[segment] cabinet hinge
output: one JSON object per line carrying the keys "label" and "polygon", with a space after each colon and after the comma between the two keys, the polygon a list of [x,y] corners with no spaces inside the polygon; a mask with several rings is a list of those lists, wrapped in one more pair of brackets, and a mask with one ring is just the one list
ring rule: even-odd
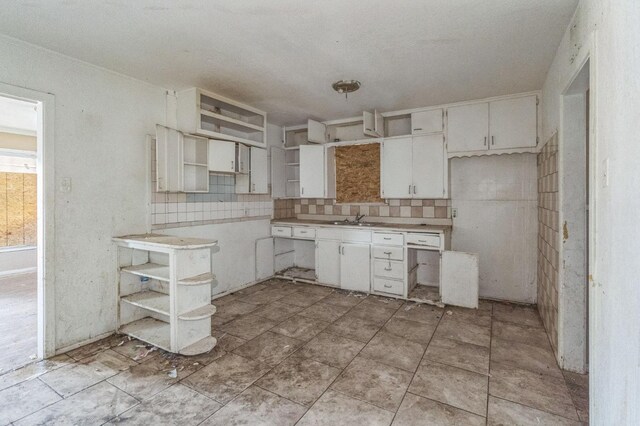
{"label": "cabinet hinge", "polygon": [[536,104],[538,107],[539,103],[539,99],[536,95]]}
{"label": "cabinet hinge", "polygon": [[539,143],[539,137],[536,137],[536,145],[540,144]]}

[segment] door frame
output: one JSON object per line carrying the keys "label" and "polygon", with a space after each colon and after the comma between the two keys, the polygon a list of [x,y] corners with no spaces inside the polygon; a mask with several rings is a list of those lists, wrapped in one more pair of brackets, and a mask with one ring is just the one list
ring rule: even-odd
{"label": "door frame", "polygon": [[55,300],[55,234],[54,230],[55,210],[54,196],[55,192],[54,145],[55,115],[55,98],[53,94],[33,90],[0,82],[0,96],[8,97],[36,103],[38,117],[37,142],[37,159],[36,163],[37,175],[37,316],[38,331],[37,342],[38,347],[37,354],[38,359],[43,359],[55,355],[56,345]]}

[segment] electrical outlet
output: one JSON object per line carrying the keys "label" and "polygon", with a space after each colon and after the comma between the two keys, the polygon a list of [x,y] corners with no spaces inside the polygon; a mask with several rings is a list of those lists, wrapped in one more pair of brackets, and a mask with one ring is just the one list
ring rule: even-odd
{"label": "electrical outlet", "polygon": [[59,186],[60,192],[67,193],[71,192],[71,178],[69,177],[64,177],[60,179],[60,184]]}
{"label": "electrical outlet", "polygon": [[457,208],[452,208],[452,218],[456,218],[458,216],[458,212]]}

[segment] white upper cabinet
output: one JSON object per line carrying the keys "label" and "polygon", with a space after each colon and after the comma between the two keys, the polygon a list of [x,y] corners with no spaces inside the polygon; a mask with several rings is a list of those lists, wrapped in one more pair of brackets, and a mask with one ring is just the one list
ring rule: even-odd
{"label": "white upper cabinet", "polygon": [[376,110],[373,111],[375,112],[363,111],[363,135],[371,137],[384,137],[384,120],[381,114]]}
{"label": "white upper cabinet", "polygon": [[444,134],[429,135],[398,138],[384,141],[382,147],[381,196],[386,199],[395,198],[444,198],[447,194],[447,161],[444,146]]}
{"label": "white upper cabinet", "polygon": [[326,151],[324,146],[320,145],[302,145],[300,149],[300,196],[303,198],[325,198],[329,197],[327,189],[327,167],[325,155]]}
{"label": "white upper cabinet", "polygon": [[524,97],[508,99],[490,102],[490,134],[491,140],[490,149],[531,148],[537,146],[537,97],[533,95]]}
{"label": "white upper cabinet", "polygon": [[447,160],[445,153],[444,140],[444,134],[436,134],[432,135],[417,136],[413,138],[412,161],[413,187],[413,198],[441,198],[445,197],[446,191],[446,183],[445,176]]}
{"label": "white upper cabinet", "polygon": [[447,129],[448,141],[447,149],[449,153],[459,152],[478,151],[488,149],[489,123],[489,104],[485,102],[481,103],[451,107],[447,111],[448,125]]}
{"label": "white upper cabinet", "polygon": [[532,95],[464,105],[448,108],[447,113],[448,120],[447,131],[448,138],[447,147],[448,154],[469,152],[480,153],[484,151],[488,154],[493,151],[504,152],[508,150],[529,149],[535,148],[537,144],[537,97]]}
{"label": "white upper cabinet", "polygon": [[327,143],[327,130],[325,124],[314,120],[309,119],[308,121],[307,134],[307,138],[309,142],[316,143]]}
{"label": "white upper cabinet", "polygon": [[209,171],[221,173],[237,173],[236,158],[236,143],[227,141],[217,140],[209,139],[208,165]]}
{"label": "white upper cabinet", "polygon": [[443,132],[444,128],[444,111],[441,107],[437,109],[415,112],[411,114],[411,120],[412,134],[416,135]]}
{"label": "white upper cabinet", "polygon": [[401,138],[393,139],[383,141],[382,145],[381,186],[382,198],[410,198],[413,191],[412,160],[412,137],[405,137]]}
{"label": "white upper cabinet", "polygon": [[251,167],[250,172],[251,188],[249,192],[259,194],[264,194],[268,193],[268,159],[267,150],[263,148],[251,147],[250,162]]}
{"label": "white upper cabinet", "polygon": [[237,144],[236,152],[237,154],[237,165],[236,169],[237,173],[248,174],[250,169],[250,157],[251,147],[241,144]]}
{"label": "white upper cabinet", "polygon": [[207,139],[182,133],[177,130],[158,125],[156,125],[156,191],[161,192],[209,192],[209,183],[207,162],[208,152],[208,143]]}
{"label": "white upper cabinet", "polygon": [[273,199],[277,199],[286,197],[286,171],[287,171],[285,162],[285,149],[277,147],[271,147],[271,191]]}

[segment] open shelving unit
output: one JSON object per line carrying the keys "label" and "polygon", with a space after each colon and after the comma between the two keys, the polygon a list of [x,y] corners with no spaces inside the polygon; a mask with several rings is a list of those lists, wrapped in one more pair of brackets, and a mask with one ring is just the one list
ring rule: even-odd
{"label": "open shelving unit", "polygon": [[255,108],[198,88],[192,88],[178,93],[177,100],[177,115],[179,128],[187,132],[213,138],[242,143],[255,146],[266,146],[266,113]]}
{"label": "open shelving unit", "polygon": [[217,241],[193,238],[183,238],[153,234],[121,236],[113,239],[118,248],[118,331],[170,352],[186,355],[195,355],[209,351],[214,348],[217,342],[211,335],[211,318],[216,312],[215,306],[211,304],[211,285],[214,279],[211,269],[212,248],[217,245]]}

